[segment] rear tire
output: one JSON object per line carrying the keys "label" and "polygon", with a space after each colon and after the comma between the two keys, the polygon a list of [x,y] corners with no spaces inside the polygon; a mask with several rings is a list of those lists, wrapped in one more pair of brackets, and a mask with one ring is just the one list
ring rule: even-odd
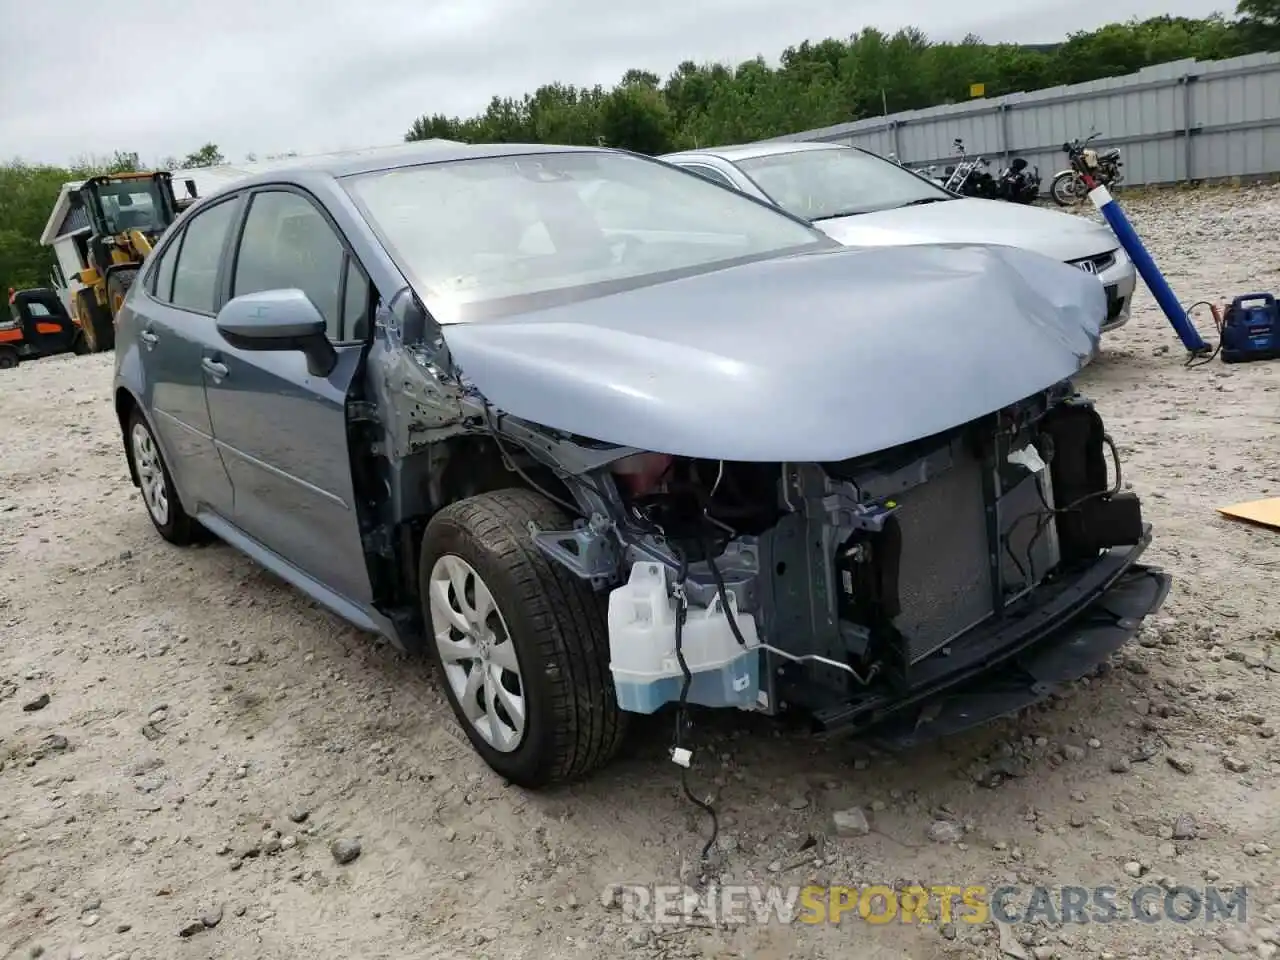
{"label": "rear tire", "polygon": [[20,361],[17,351],[8,347],[4,347],[0,349],[0,369],[11,369],[17,367]]}
{"label": "rear tire", "polygon": [[200,527],[185,511],[177,494],[168,467],[150,426],[136,406],[129,416],[126,434],[129,456],[137,473],[145,507],[156,529],[165,540],[176,545],[185,546],[197,541]]}
{"label": "rear tire", "polygon": [[530,541],[530,521],[545,529],[566,529],[572,522],[563,510],[531,491],[512,489],[466,498],[439,511],[427,526],[420,553],[419,586],[430,659],[438,666],[452,710],[474,748],[495,772],[521,787],[532,788],[583,778],[612,759],[624,739],[628,716],[618,708],[610,671],[604,596],[545,556]]}

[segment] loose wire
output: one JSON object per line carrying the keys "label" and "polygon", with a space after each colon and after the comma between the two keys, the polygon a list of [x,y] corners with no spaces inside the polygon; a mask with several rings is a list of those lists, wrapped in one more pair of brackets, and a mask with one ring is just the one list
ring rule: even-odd
{"label": "loose wire", "polygon": [[[691,731],[692,725],[687,716],[687,700],[693,677],[683,652],[683,633],[687,612],[687,598],[685,591],[688,568],[687,558],[679,547],[673,543],[669,545],[676,555],[679,565],[676,577],[677,603],[675,627],[675,652],[683,677],[681,690],[678,702],[674,738],[673,758],[684,746],[684,735],[687,727]],[[711,833],[701,851],[700,860],[705,864],[718,837],[718,817],[712,804],[697,797],[690,788],[688,781],[688,767],[681,763],[680,781],[682,789],[688,800],[707,814],[711,821]]]}
{"label": "loose wire", "polygon": [[1194,354],[1189,357],[1184,365],[1188,369],[1204,365],[1212,361],[1219,353],[1222,347],[1223,327],[1223,322],[1216,305],[1208,301],[1198,301],[1190,306],[1186,311],[1188,319],[1193,310],[1200,306],[1206,306],[1210,309],[1218,336],[1218,343],[1209,354],[1205,355]]}
{"label": "loose wire", "polygon": [[[1110,488],[1085,494],[1062,508],[1050,507],[1039,484],[1035,484],[1035,490],[1045,510],[1028,512],[1016,518],[1003,538],[1007,552],[1026,580],[1028,588],[1034,584],[1034,563],[1032,557],[1032,552],[1039,538],[1047,528],[1049,522],[1059,515],[1076,509],[1084,503],[1094,498],[1115,496],[1121,490],[1123,483],[1122,469],[1117,447],[1110,435],[1104,433],[1103,440],[1111,452],[1115,475],[1114,482]],[[1024,520],[1031,517],[1038,517],[1037,525],[1025,551],[1028,568],[1024,570],[1012,553],[1009,540],[1017,526]]]}

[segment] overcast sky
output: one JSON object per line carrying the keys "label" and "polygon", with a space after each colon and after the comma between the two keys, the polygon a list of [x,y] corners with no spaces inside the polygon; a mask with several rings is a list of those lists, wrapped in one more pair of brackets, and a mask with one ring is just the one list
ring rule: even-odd
{"label": "overcast sky", "polygon": [[631,66],[666,75],[682,60],[738,62],[762,53],[772,63],[784,47],[808,39],[844,37],[865,26],[918,26],[934,40],[957,39],[971,31],[990,41],[1046,42],[1113,20],[1168,14],[1198,16],[1235,6],[1204,0],[1120,0],[1104,4],[1040,0],[898,0],[893,4],[860,0],[355,0],[220,0],[214,4],[161,0],[137,0],[104,6],[101,0],[0,0],[0,157],[64,163],[78,156],[136,149],[146,161],[187,153],[212,140],[229,159],[293,150],[303,153],[398,143],[414,118],[428,112],[469,115],[483,109],[492,95],[519,95],[549,81],[612,85]]}

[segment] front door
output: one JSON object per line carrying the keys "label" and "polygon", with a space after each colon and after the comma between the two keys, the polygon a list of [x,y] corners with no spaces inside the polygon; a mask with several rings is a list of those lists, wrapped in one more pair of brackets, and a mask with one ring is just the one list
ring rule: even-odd
{"label": "front door", "polygon": [[218,291],[219,267],[240,202],[233,197],[194,214],[179,234],[159,252],[159,259],[143,281],[145,293],[128,299],[120,324],[134,333],[117,344],[117,351],[136,351],[142,371],[144,407],[148,408],[171,474],[189,512],[196,514],[206,509],[228,517],[232,508],[232,485],[214,443],[201,363],[205,345],[216,336],[214,314]]}
{"label": "front door", "polygon": [[205,350],[202,362],[214,437],[234,487],[234,521],[240,529],[293,565],[351,601],[368,606],[371,588],[355,506],[347,432],[347,392],[361,367],[363,344],[354,337],[368,313],[369,284],[330,222],[308,195],[283,188],[268,188],[252,193],[231,272],[231,297],[265,290],[295,288],[304,291],[326,319],[339,360],[330,375],[322,378],[309,373],[304,355],[296,351],[243,351],[219,339]]}

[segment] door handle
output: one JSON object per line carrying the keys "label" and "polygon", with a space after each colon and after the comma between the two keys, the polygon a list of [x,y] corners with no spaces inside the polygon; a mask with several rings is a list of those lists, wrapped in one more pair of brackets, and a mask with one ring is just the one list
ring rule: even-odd
{"label": "door handle", "polygon": [[142,330],[139,335],[140,340],[150,348],[156,345],[159,341],[159,337],[154,333],[149,330]]}
{"label": "door handle", "polygon": [[203,358],[201,362],[203,370],[216,379],[220,380],[224,378],[228,375],[228,369],[226,365],[217,361],[207,358]]}

